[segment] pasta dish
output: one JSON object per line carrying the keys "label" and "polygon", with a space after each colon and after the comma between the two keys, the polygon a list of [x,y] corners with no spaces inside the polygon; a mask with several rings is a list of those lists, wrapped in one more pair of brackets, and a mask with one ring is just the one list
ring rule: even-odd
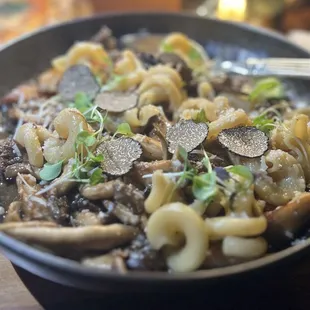
{"label": "pasta dish", "polygon": [[162,36],[149,35],[144,42],[116,39],[109,28],[103,27],[95,36],[86,41],[77,42],[65,53],[51,60],[51,67],[37,77],[18,86],[0,100],[0,231],[44,251],[77,261],[86,266],[121,272],[152,270],[156,271],[185,272],[229,266],[256,259],[291,246],[307,238],[310,216],[310,194],[308,190],[310,179],[310,109],[297,107],[293,100],[286,94],[283,82],[273,77],[256,80],[239,76],[230,76],[214,71],[210,66],[211,61],[202,45],[181,33],[172,33]]}

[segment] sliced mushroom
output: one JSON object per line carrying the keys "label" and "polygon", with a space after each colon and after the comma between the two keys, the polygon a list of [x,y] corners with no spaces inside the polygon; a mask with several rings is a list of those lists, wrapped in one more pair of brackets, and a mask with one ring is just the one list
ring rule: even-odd
{"label": "sliced mushroom", "polygon": [[18,239],[30,243],[48,247],[49,248],[68,247],[79,250],[108,250],[125,244],[131,241],[137,233],[137,229],[133,227],[117,224],[111,224],[113,225],[101,226],[69,227],[23,227],[22,225],[15,227],[5,229],[5,233]]}
{"label": "sliced mushroom", "polygon": [[144,210],[144,197],[143,192],[136,188],[134,185],[130,184],[126,184],[122,182],[118,181],[116,182],[115,182],[113,186],[114,192],[114,200],[119,203],[126,206],[127,207],[135,214],[142,214]]}
{"label": "sliced mushroom", "polygon": [[0,197],[1,205],[5,207],[5,208],[9,206],[12,202],[18,199],[18,192],[16,184],[12,183],[2,182],[0,177]]}
{"label": "sliced mushroom", "polygon": [[76,212],[75,215],[74,213],[71,222],[73,226],[83,226],[100,225],[102,224],[101,221],[100,217],[95,213],[88,210],[84,210],[80,212]]}
{"label": "sliced mushroom", "polygon": [[129,269],[134,270],[166,270],[167,268],[164,255],[161,251],[154,250],[151,246],[145,235],[139,234],[132,242],[128,249],[129,251],[129,256],[126,262]]}
{"label": "sliced mushroom", "polygon": [[169,65],[176,69],[180,74],[182,78],[186,85],[190,84],[191,81],[193,77],[192,76],[192,69],[188,67],[187,63],[178,55],[175,53],[171,53],[165,52],[160,54],[158,58],[159,62],[160,62],[165,65]]}
{"label": "sliced mushroom", "polygon": [[278,250],[282,249],[290,244],[307,226],[310,221],[310,193],[302,193],[292,200],[287,204],[285,206],[281,206],[272,211],[266,213],[268,224],[267,229],[265,233],[265,237],[274,249]]}
{"label": "sliced mushroom", "polygon": [[148,175],[153,173],[157,170],[161,170],[164,172],[177,172],[182,171],[184,167],[183,166],[179,160],[158,160],[160,161],[144,162],[135,162],[132,170],[132,174],[131,174],[133,178],[137,183],[146,185],[151,183],[151,178],[143,178],[144,175]]}
{"label": "sliced mushroom", "polygon": [[104,26],[100,28],[100,29],[90,40],[96,43],[100,43],[104,46],[106,50],[112,50],[116,48],[117,46],[117,41],[115,37],[113,37],[113,33],[112,33],[111,29],[106,26]]}
{"label": "sliced mushroom", "polygon": [[23,174],[33,174],[32,168],[31,168],[30,164],[22,163],[16,163],[6,167],[5,172],[5,176],[8,180],[9,179],[17,177],[18,173]]}
{"label": "sliced mushroom", "polygon": [[41,195],[35,195],[41,188],[36,182],[36,178],[29,174],[23,175],[19,174],[16,179],[17,189],[18,187],[18,193],[22,202],[22,211],[24,216],[24,220],[49,220],[53,221],[53,217],[50,210],[47,206],[47,200]]}
{"label": "sliced mushroom", "polygon": [[53,187],[57,194],[57,196],[62,196],[69,192],[71,189],[75,187],[76,183],[75,181],[69,180],[68,181],[69,177],[68,174],[73,170],[73,166],[75,162],[74,159],[70,159],[66,165],[64,167],[62,174],[57,178],[53,180],[51,184],[56,186]]}
{"label": "sliced mushroom", "polygon": [[20,222],[22,221],[21,214],[22,206],[22,202],[20,201],[15,201],[11,203],[8,208],[7,213],[5,216],[4,222]]}
{"label": "sliced mushroom", "polygon": [[86,265],[85,266],[98,268],[109,271],[115,271],[120,273],[124,273],[128,271],[127,270],[126,266],[122,257],[118,255],[115,255],[112,253],[102,255],[94,257],[86,258],[85,258],[81,261],[82,265]]}
{"label": "sliced mushroom", "polygon": [[27,229],[32,228],[35,230],[41,228],[46,228],[57,227],[57,224],[52,222],[44,221],[29,221],[27,222],[8,222],[0,224],[0,231],[8,233],[7,232],[9,231],[17,229],[17,230],[22,229]]}
{"label": "sliced mushroom", "polygon": [[48,208],[51,213],[51,215],[55,222],[62,225],[66,225],[68,224],[69,216],[69,207],[67,199],[68,198],[64,196],[60,197],[58,197],[52,194],[48,196],[47,201],[46,207]]}
{"label": "sliced mushroom", "polygon": [[90,200],[110,199],[113,197],[114,190],[113,187],[116,181],[117,180],[114,180],[103,183],[100,183],[96,185],[90,186],[92,185],[86,185],[80,188],[80,192],[82,196]]}
{"label": "sliced mushroom", "polygon": [[57,91],[57,86],[61,77],[61,75],[58,71],[54,69],[50,69],[42,73],[38,78],[38,90],[42,93],[51,94],[55,94]]}
{"label": "sliced mushroom", "polygon": [[138,225],[140,221],[140,217],[137,215],[133,214],[133,213],[129,208],[124,205],[110,201],[104,201],[103,204],[108,211],[108,212],[112,214],[122,223],[128,225],[136,226]]}
{"label": "sliced mushroom", "polygon": [[140,134],[135,134],[132,138],[137,141],[141,144],[143,153],[143,157],[149,160],[159,160],[163,159],[163,155],[162,146],[160,142],[154,139],[144,135]]}

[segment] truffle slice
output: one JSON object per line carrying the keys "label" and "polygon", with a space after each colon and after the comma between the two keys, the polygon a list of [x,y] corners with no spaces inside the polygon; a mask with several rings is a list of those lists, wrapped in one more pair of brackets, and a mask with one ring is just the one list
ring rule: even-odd
{"label": "truffle slice", "polygon": [[131,169],[133,162],[139,158],[142,154],[142,149],[140,143],[130,138],[125,138],[123,137],[118,139],[104,142],[99,145],[96,151],[97,155],[99,154],[103,154],[104,158],[103,162],[101,164],[103,171],[111,175],[117,176],[122,175],[126,173]]}
{"label": "truffle slice", "polygon": [[205,140],[208,134],[208,125],[205,123],[196,123],[191,120],[182,120],[174,125],[168,128],[166,138],[169,143],[169,153],[173,153],[177,150],[178,146],[182,147],[188,152],[192,151],[195,148]]}
{"label": "truffle slice", "polygon": [[242,127],[244,126],[234,128],[222,130],[218,137],[219,142],[231,152],[236,154],[242,156],[249,158],[253,158],[262,156],[268,149],[268,144],[269,140],[267,135],[262,131],[254,127]]}
{"label": "truffle slice", "polygon": [[138,100],[138,96],[136,93],[130,92],[132,93],[110,92],[104,92],[99,94],[98,94],[95,100],[95,105],[104,110],[106,110],[109,112],[116,113],[120,113],[133,108],[137,105]]}
{"label": "truffle slice", "polygon": [[100,86],[97,81],[95,77],[88,67],[84,65],[78,64],[80,65],[75,65],[66,70],[63,75],[58,85],[58,92],[63,99],[73,101],[77,93],[82,92],[86,94],[90,100],[93,100],[99,91],[100,90]]}

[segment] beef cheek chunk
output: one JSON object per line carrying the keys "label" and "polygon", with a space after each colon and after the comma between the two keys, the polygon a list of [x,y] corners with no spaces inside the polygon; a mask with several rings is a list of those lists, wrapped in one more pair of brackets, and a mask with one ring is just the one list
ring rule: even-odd
{"label": "beef cheek chunk", "polygon": [[127,268],[132,270],[143,271],[147,270],[156,271],[162,271],[167,270],[167,268],[164,257],[161,251],[159,251],[152,249],[144,234],[139,234],[132,243],[127,249],[129,253],[126,262]]}

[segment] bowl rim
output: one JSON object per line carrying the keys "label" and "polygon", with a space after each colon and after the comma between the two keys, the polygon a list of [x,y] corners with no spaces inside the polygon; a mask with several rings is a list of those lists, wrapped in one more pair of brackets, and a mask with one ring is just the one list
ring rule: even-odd
{"label": "bowl rim", "polygon": [[[272,265],[307,249],[310,245],[310,238],[304,240],[300,243],[278,252],[247,262],[230,266],[184,273],[172,273],[157,271],[130,271],[124,274],[110,271],[106,271],[96,268],[84,266],[75,261],[57,256],[40,250],[5,234],[6,233],[0,232],[0,247],[4,252],[8,250],[20,257],[24,257],[30,260],[59,270],[63,270],[67,273],[99,279],[103,279],[124,282],[138,281],[147,282],[185,282],[191,280],[200,280],[225,278],[230,276],[243,274],[260,268]],[[291,42],[283,35],[271,30],[262,28],[247,24],[202,17],[187,13],[153,11],[155,12],[140,11],[138,12],[112,12],[101,14],[97,14],[93,16],[80,18],[56,24],[46,26],[39,29],[23,35],[6,43],[0,47],[0,53],[5,50],[18,43],[34,36],[73,24],[86,23],[107,18],[120,18],[124,16],[159,16],[183,18],[189,22],[197,20],[208,20],[218,24],[222,24],[237,29],[266,36],[276,41],[289,45],[304,54],[310,56],[310,52],[303,48]]]}

